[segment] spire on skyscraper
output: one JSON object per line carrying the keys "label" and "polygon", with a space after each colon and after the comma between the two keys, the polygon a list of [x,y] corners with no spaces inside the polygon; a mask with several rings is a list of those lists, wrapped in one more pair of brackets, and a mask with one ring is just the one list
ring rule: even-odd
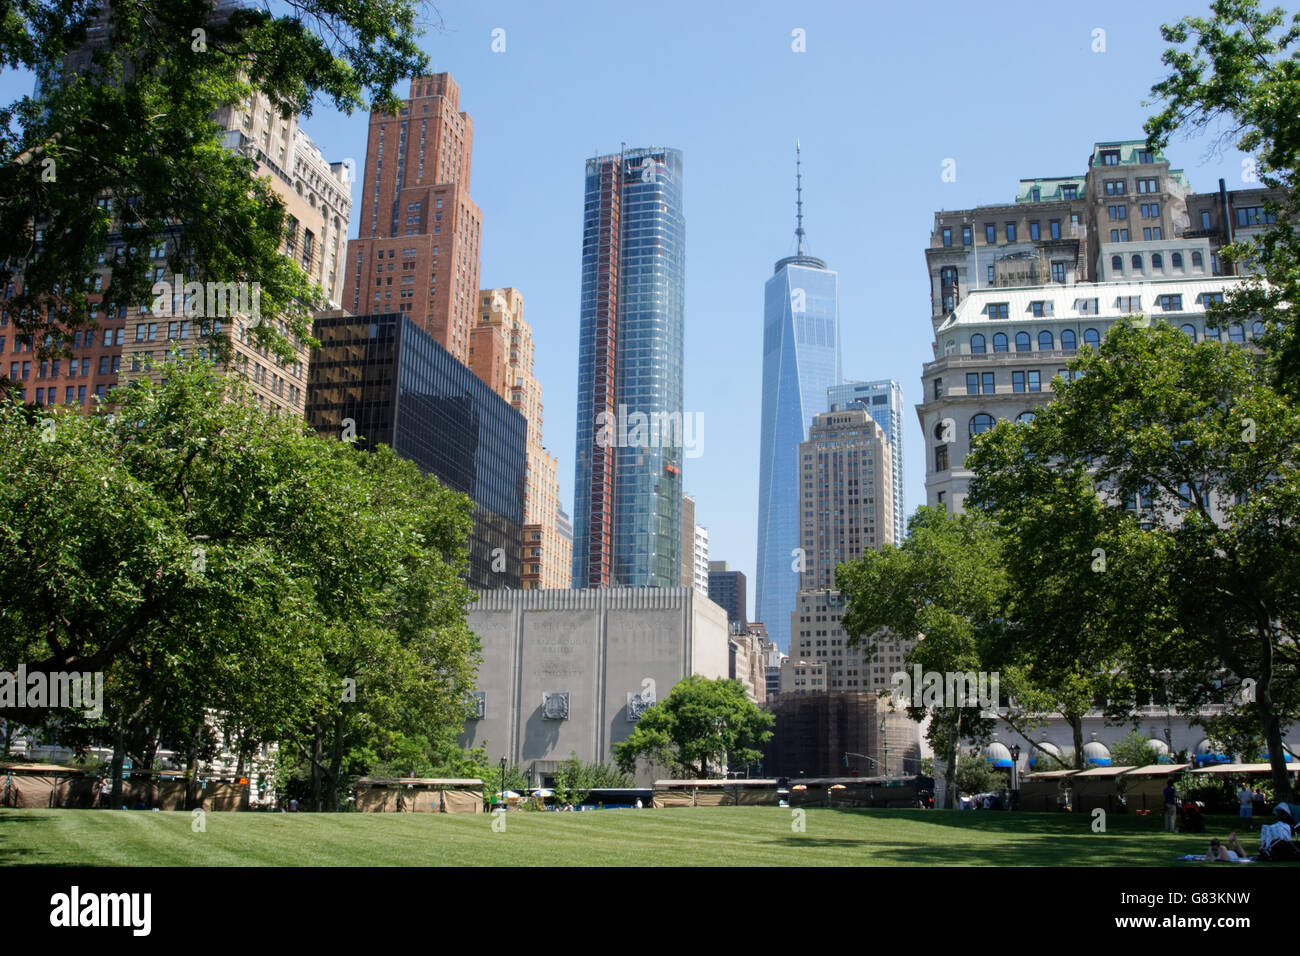
{"label": "spire on skyscraper", "polygon": [[801,149],[799,140],[797,138],[796,143],[796,227],[797,249],[796,254],[801,256],[805,253],[803,238],[805,234],[802,224],[801,174]]}

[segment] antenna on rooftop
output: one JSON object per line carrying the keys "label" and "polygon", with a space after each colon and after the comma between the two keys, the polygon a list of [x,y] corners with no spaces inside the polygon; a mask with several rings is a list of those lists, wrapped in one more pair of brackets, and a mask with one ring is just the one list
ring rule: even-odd
{"label": "antenna on rooftop", "polygon": [[801,173],[801,149],[800,142],[797,138],[796,143],[796,192],[797,196],[796,209],[796,223],[797,255],[804,255],[804,238],[805,232],[802,225]]}

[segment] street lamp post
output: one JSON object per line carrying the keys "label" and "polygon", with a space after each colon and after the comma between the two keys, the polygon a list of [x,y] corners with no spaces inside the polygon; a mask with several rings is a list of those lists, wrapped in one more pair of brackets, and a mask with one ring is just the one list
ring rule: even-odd
{"label": "street lamp post", "polygon": [[501,776],[501,800],[503,805],[505,805],[506,775],[507,759],[504,755],[500,760]]}
{"label": "street lamp post", "polygon": [[1010,749],[1012,759],[1011,778],[1011,809],[1018,809],[1019,771],[1019,766],[1018,762],[1021,751],[1019,744],[1014,744]]}
{"label": "street lamp post", "polygon": [[880,733],[883,750],[884,776],[889,777],[888,749],[888,740],[886,732],[886,718],[882,716],[880,727]]}

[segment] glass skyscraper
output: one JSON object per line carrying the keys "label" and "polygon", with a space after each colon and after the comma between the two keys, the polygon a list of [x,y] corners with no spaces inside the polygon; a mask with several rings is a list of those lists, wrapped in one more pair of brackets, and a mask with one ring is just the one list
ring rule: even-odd
{"label": "glass skyscraper", "polygon": [[894,500],[893,529],[892,544],[901,545],[906,533],[903,434],[903,399],[901,387],[895,380],[876,380],[872,381],[848,381],[828,389],[826,411],[837,405],[842,410],[855,403],[860,404],[885,433],[891,446],[892,458],[892,481]]}
{"label": "glass skyscraper", "polygon": [[685,226],[682,199],[682,156],[679,150],[650,147],[588,159],[586,166],[578,381],[573,558],[573,587],[680,587],[684,414],[683,403]]}
{"label": "glass skyscraper", "polygon": [[755,615],[764,624],[773,643],[786,653],[790,647],[790,618],[805,563],[799,549],[799,444],[806,440],[814,416],[824,411],[828,388],[841,382],[840,341],[838,315],[838,276],[821,259],[805,254],[802,214],[801,169],[796,151],[796,254],[776,261],[774,273],[765,286]]}

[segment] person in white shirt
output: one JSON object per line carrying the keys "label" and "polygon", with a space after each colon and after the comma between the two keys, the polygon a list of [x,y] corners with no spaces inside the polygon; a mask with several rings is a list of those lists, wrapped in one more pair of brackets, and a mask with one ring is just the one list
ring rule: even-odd
{"label": "person in white shirt", "polygon": [[1274,845],[1280,843],[1289,843],[1292,839],[1292,818],[1289,805],[1281,801],[1274,809],[1276,822],[1261,827],[1260,834],[1261,853],[1268,856]]}
{"label": "person in white shirt", "polygon": [[1243,783],[1237,794],[1240,806],[1239,814],[1241,819],[1252,820],[1254,794],[1250,787]]}

